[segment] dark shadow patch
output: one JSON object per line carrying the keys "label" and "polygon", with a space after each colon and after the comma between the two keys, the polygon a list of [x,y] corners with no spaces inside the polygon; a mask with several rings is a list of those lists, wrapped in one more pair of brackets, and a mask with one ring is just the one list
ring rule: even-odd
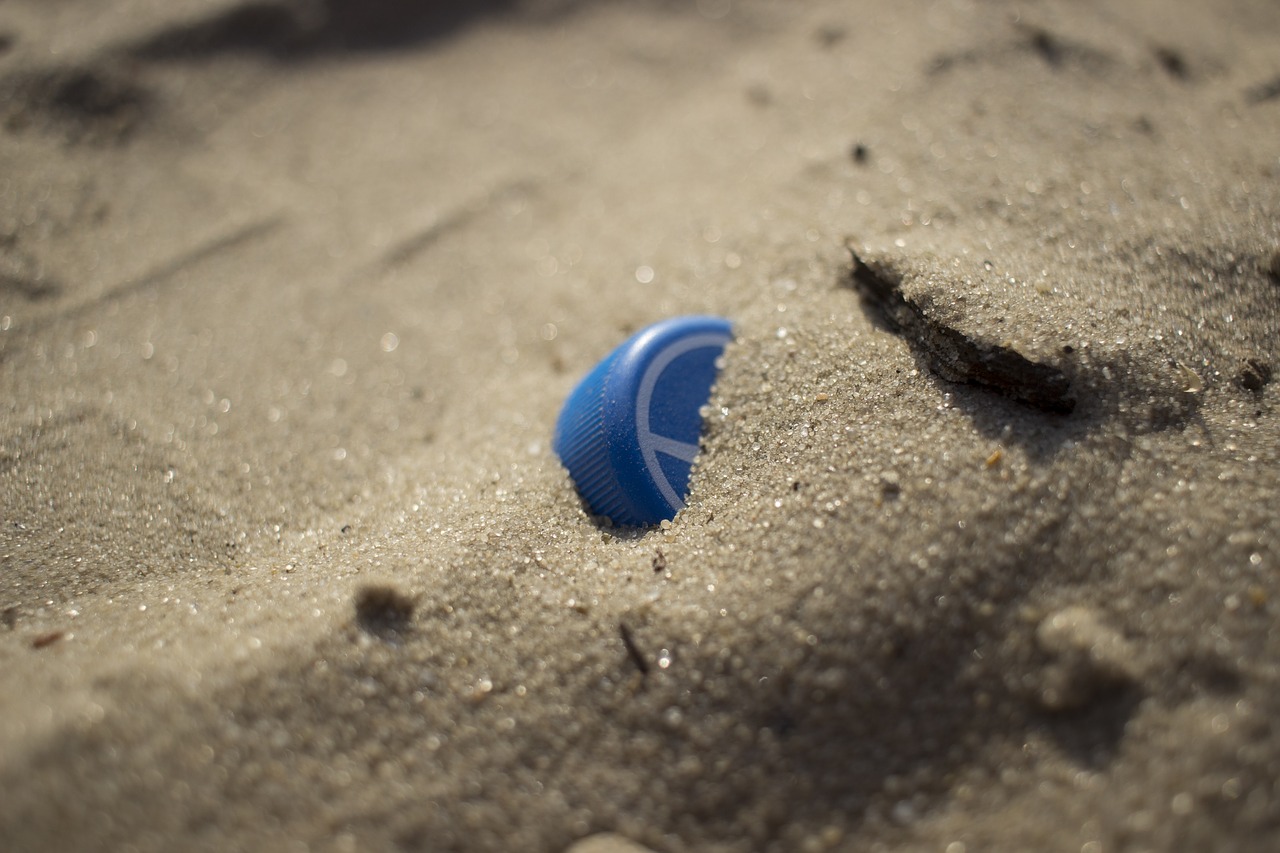
{"label": "dark shadow patch", "polygon": [[[962,594],[949,581],[924,582],[920,600],[986,601],[996,605],[990,615],[961,604],[950,606],[922,631],[919,624],[871,624],[846,636],[832,630],[780,669],[761,671],[763,645],[785,646],[782,629],[742,655],[754,670],[740,674],[744,682],[734,714],[754,736],[750,745],[739,744],[721,753],[730,762],[723,778],[744,774],[764,755],[781,777],[811,793],[781,821],[830,821],[832,805],[858,815],[890,806],[903,795],[885,790],[888,780],[920,779],[923,767],[935,781],[973,760],[970,751],[1011,739],[1019,742],[1039,720],[1005,685],[1004,671],[1011,663],[998,648],[1006,619],[999,613],[1021,595],[1001,579],[1028,571],[1022,560],[986,566]],[[825,624],[831,610],[844,610],[848,604],[829,592],[821,597],[809,596],[797,603],[791,625]],[[946,796],[945,785],[913,785],[911,797],[923,809]],[[717,820],[729,821],[761,803],[739,795],[740,802],[727,802]],[[1057,527],[1048,524],[1038,542],[1047,546],[1056,537]],[[958,566],[940,566],[939,578],[959,578]],[[711,714],[718,709],[698,707],[685,711]]]}
{"label": "dark shadow patch", "polygon": [[754,107],[761,109],[769,107],[773,103],[774,99],[773,93],[766,84],[756,83],[747,87],[745,91],[745,97],[748,103]]}
{"label": "dark shadow patch", "polygon": [[359,588],[353,598],[357,625],[365,632],[384,640],[394,640],[410,629],[416,605],[415,600],[392,586],[383,584],[368,584]]}
{"label": "dark shadow patch", "polygon": [[1088,412],[1084,418],[1091,425],[1104,418],[1118,418],[1133,436],[1181,429],[1197,418],[1204,400],[1203,378],[1186,364],[1175,359],[1167,359],[1163,373],[1154,371],[1148,358],[1139,353],[1120,351],[1107,358],[1090,361],[1087,368],[1074,372],[1074,385],[1082,399],[1088,398]]}
{"label": "dark shadow patch", "polygon": [[1042,721],[1046,732],[1059,747],[1078,764],[1095,771],[1105,769],[1115,756],[1122,742],[1127,725],[1136,712],[1144,694],[1132,684],[1115,682],[1106,685],[1086,704],[1073,710],[1044,715]]}
{"label": "dark shadow patch", "polygon": [[1232,697],[1241,694],[1246,683],[1235,662],[1211,651],[1200,650],[1194,654],[1181,661],[1174,676],[1175,694],[1185,700],[1198,695],[1207,695],[1223,697]]}
{"label": "dark shadow patch", "polygon": [[847,39],[849,34],[847,28],[838,24],[832,23],[821,26],[815,30],[813,36],[814,40],[821,48],[829,50]]}
{"label": "dark shadow patch", "polygon": [[1261,392],[1264,387],[1273,380],[1273,371],[1269,364],[1257,358],[1246,358],[1234,377],[1235,382],[1241,387],[1256,394]]}
{"label": "dark shadow patch", "polygon": [[[1044,730],[1061,749],[1079,765],[1096,771],[1105,769],[1118,752],[1128,724],[1147,695],[1138,682],[1117,677],[1104,677],[1092,684],[1085,700],[1060,710],[1042,708],[1038,719]],[[1239,695],[1243,688],[1243,680],[1233,666],[1210,655],[1184,659],[1169,676],[1172,691],[1167,700],[1180,705],[1199,695],[1229,697]]]}
{"label": "dark shadow patch", "polygon": [[1187,61],[1181,52],[1168,46],[1159,46],[1152,51],[1157,62],[1164,72],[1174,79],[1184,82],[1190,80],[1191,74]]}
{"label": "dark shadow patch", "polygon": [[0,81],[0,89],[8,105],[4,112],[4,125],[10,132],[20,132],[28,129],[61,134],[68,143],[120,143],[128,140],[154,110],[156,99],[151,91],[123,72],[103,67],[69,67],[19,72]]}
{"label": "dark shadow patch", "polygon": [[934,75],[947,73],[962,67],[984,65],[1003,65],[1020,57],[1034,56],[1053,71],[1077,68],[1090,72],[1100,72],[1115,64],[1115,59],[1108,54],[1083,42],[1067,39],[1045,28],[1031,25],[1018,24],[1015,39],[1001,44],[987,45],[935,56],[927,66],[927,73]]}
{"label": "dark shadow patch", "polygon": [[483,19],[514,12],[539,17],[555,15],[576,5],[569,1],[532,3],[515,0],[476,0],[464,3],[400,0],[253,0],[223,11],[205,19],[177,25],[153,35],[134,45],[129,52],[135,57],[148,60],[197,61],[227,54],[259,54],[278,60],[301,60],[334,53],[404,49],[443,39]]}
{"label": "dark shadow patch", "polygon": [[47,276],[38,262],[27,255],[12,248],[0,244],[0,295],[13,296],[30,301],[39,301],[56,297],[62,292],[62,286]]}
{"label": "dark shadow patch", "polygon": [[926,305],[908,298],[902,293],[902,275],[887,264],[866,261],[850,247],[853,264],[851,283],[861,293],[866,312],[883,327],[902,337],[935,374],[947,380],[982,387],[1044,412],[1059,415],[1071,415],[1076,404],[1068,377],[1059,368],[1032,360],[1012,348],[970,336],[935,317]]}
{"label": "dark shadow patch", "polygon": [[1245,102],[1251,105],[1257,105],[1280,99],[1280,75],[1246,89],[1244,94]]}
{"label": "dark shadow patch", "polygon": [[177,25],[153,35],[129,51],[137,58],[153,60],[194,59],[219,54],[260,52],[276,56],[286,55],[302,46],[308,34],[317,29],[316,23],[308,21],[303,4],[280,2],[249,2],[223,11],[203,20]]}
{"label": "dark shadow patch", "polygon": [[1067,44],[1047,30],[1039,28],[1029,28],[1026,34],[1027,39],[1026,44],[1030,49],[1051,67],[1057,68],[1063,64],[1069,52]]}
{"label": "dark shadow patch", "polygon": [[1022,50],[1031,52],[1051,68],[1056,70],[1069,66],[1075,66],[1093,70],[1099,70],[1113,63],[1112,58],[1104,52],[1084,43],[1064,38],[1045,28],[1033,26],[1019,27],[1022,37],[1020,44]]}

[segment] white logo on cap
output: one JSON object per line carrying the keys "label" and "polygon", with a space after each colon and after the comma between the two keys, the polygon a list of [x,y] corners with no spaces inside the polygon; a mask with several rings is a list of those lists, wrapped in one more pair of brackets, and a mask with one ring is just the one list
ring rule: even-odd
{"label": "white logo on cap", "polygon": [[650,405],[653,391],[661,375],[672,361],[693,350],[713,346],[722,349],[731,339],[730,335],[719,332],[708,332],[677,340],[656,355],[641,379],[636,398],[636,420],[637,442],[647,469],[662,495],[677,512],[684,507],[684,500],[668,480],[657,459],[659,452],[691,464],[698,453],[698,444],[685,442],[654,433],[650,428]]}

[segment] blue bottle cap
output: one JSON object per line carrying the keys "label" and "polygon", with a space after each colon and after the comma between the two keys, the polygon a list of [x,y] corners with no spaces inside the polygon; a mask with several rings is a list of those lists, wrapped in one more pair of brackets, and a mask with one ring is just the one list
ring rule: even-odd
{"label": "blue bottle cap", "polygon": [[557,423],[553,446],[591,511],[623,526],[647,526],[672,518],[683,507],[702,424],[701,408],[707,403],[717,372],[717,360],[732,337],[731,323],[721,317],[687,316],[663,320],[637,333],[612,352],[581,381],[566,400]]}

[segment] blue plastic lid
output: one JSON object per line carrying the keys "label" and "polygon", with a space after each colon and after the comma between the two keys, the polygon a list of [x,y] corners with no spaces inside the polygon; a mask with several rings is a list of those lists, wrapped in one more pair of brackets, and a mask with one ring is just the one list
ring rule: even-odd
{"label": "blue plastic lid", "polygon": [[702,424],[701,408],[707,403],[717,372],[717,360],[732,337],[731,323],[721,317],[687,316],[664,320],[637,333],[612,352],[581,381],[566,400],[557,423],[553,446],[592,512],[623,526],[647,526],[672,518],[683,507]]}

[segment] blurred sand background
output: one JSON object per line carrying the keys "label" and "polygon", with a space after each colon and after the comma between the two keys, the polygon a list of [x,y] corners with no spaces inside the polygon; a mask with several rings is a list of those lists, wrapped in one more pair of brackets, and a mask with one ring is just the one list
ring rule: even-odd
{"label": "blurred sand background", "polygon": [[[344,0],[8,0],[0,20],[0,849],[43,850],[620,850],[627,841],[657,851],[1275,850],[1280,844],[1280,427],[1273,371],[1280,370],[1280,3],[1028,0],[369,3]],[[663,316],[718,312],[736,322],[685,512],[660,530],[616,531],[586,513],[548,446],[558,406],[578,378],[630,332]]]}

